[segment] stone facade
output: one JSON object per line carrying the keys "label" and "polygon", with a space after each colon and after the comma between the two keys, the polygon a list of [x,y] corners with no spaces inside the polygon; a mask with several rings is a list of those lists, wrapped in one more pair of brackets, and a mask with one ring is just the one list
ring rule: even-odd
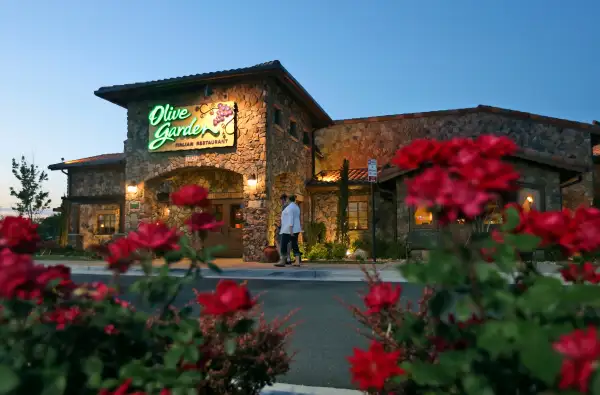
{"label": "stone facade", "polygon": [[99,230],[99,215],[113,215],[115,220],[114,226],[118,233],[119,228],[120,214],[119,204],[113,204],[101,205],[93,204],[83,204],[79,205],[80,221],[79,225],[80,229],[79,233],[82,235],[83,248],[86,249],[90,246],[96,244],[102,244],[109,241],[113,238],[113,234],[107,235],[103,235]]}
{"label": "stone facade", "polygon": [[523,148],[534,150],[549,157],[557,156],[566,162],[583,165],[591,165],[591,146],[590,133],[586,131],[559,127],[529,120],[516,119],[502,115],[482,111],[473,113],[450,115],[424,115],[420,117],[389,117],[383,120],[373,119],[341,121],[333,126],[315,131],[315,143],[323,155],[316,163],[316,171],[339,169],[344,158],[348,157],[351,168],[366,168],[368,158],[376,158],[380,165],[388,163],[398,148],[417,138],[448,139],[454,137],[470,137],[488,133],[507,135]]}
{"label": "stone facade", "polygon": [[114,168],[78,169],[73,169],[69,171],[69,175],[71,187],[69,192],[71,196],[95,196],[122,195],[125,190],[125,175],[123,167],[112,167]]}
{"label": "stone facade", "polygon": [[[125,194],[127,202],[136,201],[146,202],[145,184],[149,181],[183,168],[203,168],[224,169],[238,174],[243,181],[242,185],[245,225],[243,232],[244,259],[254,261],[261,258],[263,249],[267,242],[267,220],[268,206],[266,177],[267,137],[267,107],[266,100],[268,89],[265,81],[255,81],[236,85],[214,86],[211,96],[205,97],[204,91],[162,98],[161,103],[168,102],[175,106],[192,105],[222,101],[235,101],[238,109],[236,143],[234,147],[189,151],[150,153],[147,148],[149,123],[147,118],[150,107],[159,103],[155,101],[132,102],[128,106],[128,132],[125,144],[126,162],[126,185],[137,185],[137,192]],[[154,214],[153,204],[143,204],[139,212],[132,211],[126,203],[125,216],[125,230],[135,229],[140,221],[152,219]],[[247,179],[254,175],[258,181],[256,186],[248,186]]]}
{"label": "stone facade", "polygon": [[[338,200],[338,191],[333,187],[330,191],[315,192],[310,195],[314,206],[313,217],[313,222],[321,222],[325,224],[326,232],[325,238],[329,242],[335,241],[337,226]],[[361,230],[351,230],[348,235],[351,242],[357,239],[361,238],[370,234],[371,220],[371,200],[368,188],[364,188],[350,190],[349,202],[363,202],[367,203],[369,229]]]}
{"label": "stone facade", "polygon": [[[269,231],[268,240],[273,244],[275,233],[275,226],[280,222],[281,204],[278,198],[284,193],[288,195],[296,194],[306,221],[311,209],[309,200],[305,198],[307,196],[305,183],[312,178],[312,149],[309,141],[305,141],[305,132],[309,137],[313,128],[308,115],[276,82],[270,80],[267,101],[268,108],[267,125],[267,177],[268,183],[271,187],[269,191],[269,204],[268,227]],[[293,121],[296,125],[295,132],[289,127]],[[276,120],[275,111],[280,112]]]}

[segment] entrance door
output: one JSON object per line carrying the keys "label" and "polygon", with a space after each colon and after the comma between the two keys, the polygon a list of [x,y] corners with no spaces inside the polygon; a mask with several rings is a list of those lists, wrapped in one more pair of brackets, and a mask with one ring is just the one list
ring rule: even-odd
{"label": "entrance door", "polygon": [[215,257],[232,258],[242,257],[243,251],[242,234],[244,223],[242,209],[242,201],[238,199],[229,199],[227,200],[214,200],[212,205],[214,210],[214,214],[218,221],[225,222],[219,232],[209,232],[207,239],[207,246],[223,245],[225,249],[215,254]]}

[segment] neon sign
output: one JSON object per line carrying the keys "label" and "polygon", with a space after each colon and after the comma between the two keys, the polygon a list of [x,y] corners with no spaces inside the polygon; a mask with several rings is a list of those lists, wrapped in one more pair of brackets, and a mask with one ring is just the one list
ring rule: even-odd
{"label": "neon sign", "polygon": [[235,122],[235,102],[221,102],[216,104],[204,104],[195,106],[177,107],[167,104],[155,105],[148,114],[149,128],[149,140],[148,149],[152,152],[159,152],[234,146]]}

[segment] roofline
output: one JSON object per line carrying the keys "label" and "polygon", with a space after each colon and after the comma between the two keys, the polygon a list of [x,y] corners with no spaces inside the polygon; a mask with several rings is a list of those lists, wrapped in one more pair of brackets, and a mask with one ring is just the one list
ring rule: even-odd
{"label": "roofline", "polygon": [[421,118],[437,116],[456,115],[462,115],[480,112],[486,112],[504,115],[516,118],[524,119],[580,129],[584,129],[596,134],[600,134],[600,126],[597,122],[589,123],[575,121],[541,115],[525,112],[484,105],[477,105],[479,106],[464,108],[413,113],[409,113],[358,118],[343,119],[334,121],[334,125],[344,125],[368,122],[381,122],[395,120]]}
{"label": "roofline", "polygon": [[73,162],[71,163],[67,162],[63,162],[49,165],[48,169],[52,171],[59,170],[63,170],[75,168],[88,167],[86,168],[95,167],[101,167],[114,166],[125,165],[126,159],[124,158],[111,158],[107,159],[92,160],[87,162]]}
{"label": "roofline", "polygon": [[303,105],[307,107],[318,121],[316,127],[324,127],[333,124],[333,120],[314,98],[310,94],[291,74],[278,60],[271,63],[249,67],[245,69],[236,69],[174,78],[162,80],[139,83],[102,87],[94,92],[96,96],[119,106],[126,108],[128,103],[152,90],[171,90],[205,84],[209,82],[223,82],[254,77],[267,76],[274,76],[296,95]]}

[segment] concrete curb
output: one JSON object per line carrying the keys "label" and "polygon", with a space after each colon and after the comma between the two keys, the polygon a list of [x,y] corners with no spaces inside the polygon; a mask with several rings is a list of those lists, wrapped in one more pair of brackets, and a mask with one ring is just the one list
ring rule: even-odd
{"label": "concrete curb", "polygon": [[312,387],[299,385],[281,384],[278,383],[266,388],[261,391],[261,395],[358,395],[363,393],[356,390],[340,389],[325,387]]}

